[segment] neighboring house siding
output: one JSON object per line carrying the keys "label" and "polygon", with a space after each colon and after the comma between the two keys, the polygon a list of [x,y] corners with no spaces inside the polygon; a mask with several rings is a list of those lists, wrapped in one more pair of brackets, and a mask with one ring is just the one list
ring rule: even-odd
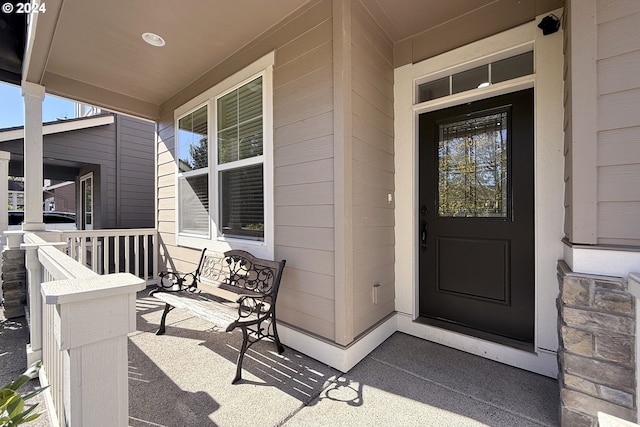
{"label": "neighboring house siding", "polygon": [[623,2],[596,0],[597,42],[597,59],[598,117],[597,128],[598,132],[597,235],[599,244],[640,245],[640,166],[640,31],[640,2],[635,1]]}
{"label": "neighboring house siding", "polygon": [[154,123],[118,115],[117,120],[119,141],[118,156],[119,174],[116,178],[118,184],[119,202],[117,207],[118,217],[117,223],[120,227],[133,228],[154,227],[154,166],[153,149],[155,129]]}
{"label": "neighboring house siding", "polygon": [[[54,179],[74,180],[90,172],[94,172],[94,228],[154,228],[154,188],[153,173],[154,151],[154,131],[155,125],[151,122],[115,115],[115,123],[47,135],[43,136],[43,157],[85,165],[77,168],[70,167],[58,170],[54,167],[45,167],[45,179],[57,174]],[[0,143],[0,149],[22,155],[24,141],[20,139]],[[76,185],[76,204],[78,208],[81,200],[79,186]],[[68,210],[75,211],[76,207],[72,207]],[[23,173],[16,169],[13,173]]]}
{"label": "neighboring house siding", "polygon": [[215,68],[163,106],[158,126],[159,137],[157,154],[158,196],[158,226],[161,241],[160,256],[165,268],[191,271],[198,260],[198,250],[176,246],[175,185],[175,150],[174,109],[271,51],[275,49],[274,82],[275,258],[288,260],[278,304],[278,319],[328,339],[334,339],[334,280],[333,128],[332,22],[331,17],[332,6],[330,0],[324,0],[272,30]]}
{"label": "neighboring house siding", "polygon": [[[393,45],[358,0],[352,4],[352,101],[353,157],[352,161],[353,199],[353,237],[354,259],[353,266],[354,332],[357,336],[394,311],[394,158]],[[373,293],[377,293],[375,304]]]}
{"label": "neighboring house siding", "polygon": [[55,209],[53,209],[57,211],[70,212],[75,212],[75,202],[76,198],[75,191],[75,185],[71,184],[54,189],[49,192],[51,193],[45,193],[45,199],[50,195],[55,197]]}
{"label": "neighboring house siding", "polygon": [[[85,129],[64,140],[62,144],[67,144],[71,138],[74,142],[74,147],[70,152],[72,158],[90,164],[80,170],[80,176],[90,172],[94,172],[94,199],[100,201],[100,206],[94,206],[96,228],[142,228],[153,227],[154,223],[153,201],[154,197],[153,164],[154,127],[153,123],[116,115],[116,122],[112,125],[108,125],[109,133],[101,128]],[[76,142],[82,149],[75,149]],[[82,200],[78,192],[78,201]],[[49,144],[48,140],[45,147]]]}

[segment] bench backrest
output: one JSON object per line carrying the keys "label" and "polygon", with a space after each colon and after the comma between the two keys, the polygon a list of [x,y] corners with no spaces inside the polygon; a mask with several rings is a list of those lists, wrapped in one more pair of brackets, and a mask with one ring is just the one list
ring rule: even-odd
{"label": "bench backrest", "polygon": [[286,260],[278,262],[257,258],[248,252],[241,250],[231,250],[222,254],[215,252],[204,250],[195,274],[196,280],[200,283],[213,286],[225,285],[240,288],[248,293],[256,293],[270,296],[274,305]]}

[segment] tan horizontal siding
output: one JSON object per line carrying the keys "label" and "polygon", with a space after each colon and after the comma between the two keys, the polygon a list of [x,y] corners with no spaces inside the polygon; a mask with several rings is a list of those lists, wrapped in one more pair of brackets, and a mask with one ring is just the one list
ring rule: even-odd
{"label": "tan horizontal siding", "polygon": [[306,247],[310,249],[314,249],[328,251],[333,251],[334,247],[334,235],[333,228],[329,227],[306,227],[284,226],[277,226],[275,232],[275,242],[277,246],[300,247]]}
{"label": "tan horizontal siding", "polygon": [[393,153],[378,148],[367,143],[354,135],[353,142],[353,156],[355,161],[363,161],[368,160],[371,166],[381,170],[393,173],[394,172]]}
{"label": "tan horizontal siding", "polygon": [[333,159],[323,159],[313,162],[297,163],[276,168],[275,181],[276,187],[288,185],[304,184],[320,182],[327,182],[333,180]]}
{"label": "tan horizontal siding", "polygon": [[331,111],[315,116],[306,118],[297,122],[274,129],[274,146],[277,148],[294,143],[301,142],[306,140],[319,138],[323,136],[333,135],[333,113]]}
{"label": "tan horizontal siding", "polygon": [[332,78],[332,68],[330,63],[307,74],[276,89],[276,96],[278,100],[278,107],[282,108],[291,104],[297,105],[301,102],[305,102],[310,98],[314,98],[328,89],[331,89],[333,85]]}
{"label": "tan horizontal siding", "polygon": [[640,114],[640,72],[640,32],[636,31],[640,24],[640,2],[619,1],[614,3],[597,0],[597,82],[598,126],[597,235],[599,244],[640,245],[640,185]]}
{"label": "tan horizontal siding", "polygon": [[301,227],[317,227],[332,228],[334,224],[333,210],[333,206],[329,205],[317,206],[290,206],[276,206],[276,226],[281,225],[287,225]]}
{"label": "tan horizontal siding", "polygon": [[[350,164],[352,174],[353,276],[353,324],[356,337],[394,311],[394,204],[389,202],[389,194],[393,198],[394,184],[393,128],[394,124],[393,89],[393,53],[390,42],[359,2],[354,2],[352,21],[352,70],[351,74],[352,106],[352,150]],[[372,296],[377,292],[377,302]]]}
{"label": "tan horizontal siding", "polygon": [[276,206],[300,206],[331,205],[333,201],[334,188],[332,182],[321,182],[315,183],[281,186],[275,188],[275,202]]}
{"label": "tan horizontal siding", "polygon": [[622,244],[624,242],[638,245],[640,242],[640,221],[637,220],[640,218],[640,200],[633,202],[603,202],[598,204],[598,227],[599,237],[610,241],[616,239]]}
{"label": "tan horizontal siding", "polygon": [[333,138],[330,134],[316,139],[302,141],[298,143],[289,145],[275,149],[275,167],[304,163],[333,158]]}
{"label": "tan horizontal siding", "polygon": [[367,99],[356,93],[353,93],[353,99],[352,97],[354,115],[362,119],[365,123],[389,136],[394,135],[394,124],[393,117],[388,115],[379,107],[371,103],[369,99]]}
{"label": "tan horizontal siding", "polygon": [[640,45],[640,33],[638,30],[638,22],[640,18],[640,13],[634,13],[598,25],[597,50],[597,58],[601,59],[619,55],[626,53]]}
{"label": "tan horizontal siding", "polygon": [[283,285],[288,289],[294,289],[301,293],[305,293],[315,295],[329,300],[333,300],[335,296],[335,290],[333,285],[334,281],[334,277],[331,275],[307,271],[299,269],[289,268],[285,268],[283,276]]}
{"label": "tan horizontal siding", "polygon": [[[311,92],[305,97],[298,100],[281,106],[277,103],[274,107],[274,127],[277,128],[297,122],[332,111],[333,107],[333,90],[331,86],[327,86],[315,91]],[[274,100],[279,100],[277,90]]]}
{"label": "tan horizontal siding", "polygon": [[637,137],[640,135],[640,126],[627,128],[610,130],[599,133],[598,160],[598,166],[604,166],[619,165],[640,163],[640,138]]}
{"label": "tan horizontal siding", "polygon": [[603,95],[632,89],[640,87],[640,50],[636,50],[632,52],[598,61],[598,94]]}
{"label": "tan horizontal siding", "polygon": [[636,0],[620,0],[616,1],[606,0],[596,0],[596,22],[599,24],[618,19],[636,13],[640,13],[640,3]]}
{"label": "tan horizontal siding", "polygon": [[282,67],[294,61],[299,60],[313,51],[313,46],[323,46],[327,43],[332,43],[332,21],[328,15],[324,20],[313,27],[303,34],[278,49],[276,59],[277,67]]}
{"label": "tan horizontal siding", "polygon": [[636,89],[630,90],[604,95],[599,97],[598,108],[598,131],[614,129],[637,126],[639,122],[637,112],[640,111],[640,88]]}
{"label": "tan horizontal siding", "polygon": [[198,251],[176,246],[175,229],[175,174],[173,110],[275,48],[273,109],[274,129],[275,258],[287,260],[278,305],[278,320],[328,339],[334,338],[333,147],[333,97],[331,0],[323,0],[312,6],[306,12],[287,18],[287,23],[275,27],[234,55],[208,72],[161,108],[162,116],[159,123],[158,166],[158,224],[164,252],[163,263],[180,268],[194,267]]}
{"label": "tan horizontal siding", "polygon": [[[599,174],[598,200],[601,202],[605,201],[628,202],[640,202],[640,163],[635,164],[601,167],[599,169]],[[640,217],[637,221],[640,222]]]}
{"label": "tan horizontal siding", "polygon": [[[317,299],[304,294],[297,295],[283,286],[281,296],[279,296],[277,307],[277,318],[281,323],[285,323],[325,338],[333,339],[334,335],[334,324],[333,320],[335,313],[333,307],[333,301]],[[309,312],[310,304],[315,304],[314,310],[319,316],[318,318]]]}

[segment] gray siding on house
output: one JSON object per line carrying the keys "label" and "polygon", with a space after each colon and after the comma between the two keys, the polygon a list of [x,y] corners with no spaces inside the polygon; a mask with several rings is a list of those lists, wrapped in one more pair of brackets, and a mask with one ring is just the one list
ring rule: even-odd
{"label": "gray siding on house", "polygon": [[126,116],[117,116],[119,143],[117,164],[119,168],[116,172],[117,197],[118,203],[116,211],[118,217],[116,222],[119,227],[126,228],[139,228],[154,227],[154,196],[155,192],[154,171],[154,143],[155,127],[154,123],[131,118]]}
{"label": "gray siding on house", "polygon": [[603,244],[632,245],[640,245],[640,117],[640,34],[640,1],[616,2],[597,0],[596,5],[597,39],[598,143],[597,165],[598,169],[597,206],[597,227],[598,243]]}
{"label": "gray siding on house", "polygon": [[[154,187],[153,174],[154,152],[154,132],[155,126],[152,122],[116,115],[114,124],[104,125],[52,134],[44,135],[43,157],[66,161],[81,165],[78,169],[70,168],[63,179],[72,179],[94,171],[94,199],[99,202],[94,206],[95,228],[154,228]],[[0,149],[19,154],[23,153],[23,139],[0,143]],[[76,185],[76,199],[78,207],[81,200],[79,190]]]}
{"label": "gray siding on house", "polygon": [[332,2],[324,0],[310,6],[304,13],[297,13],[206,74],[163,106],[158,126],[157,172],[158,176],[158,227],[160,234],[160,262],[167,268],[189,271],[193,269],[198,259],[198,250],[176,246],[175,230],[175,148],[173,114],[174,109],[271,51],[275,49],[274,80],[274,133],[275,259],[287,259],[287,264],[278,303],[278,319],[328,339],[334,339],[334,268],[333,143]]}
{"label": "gray siding on house", "polygon": [[[352,94],[353,156],[352,160],[353,200],[353,237],[354,259],[353,266],[354,332],[357,336],[394,311],[394,152],[393,45],[359,1],[354,1],[352,12]],[[373,301],[374,286],[378,301]]]}

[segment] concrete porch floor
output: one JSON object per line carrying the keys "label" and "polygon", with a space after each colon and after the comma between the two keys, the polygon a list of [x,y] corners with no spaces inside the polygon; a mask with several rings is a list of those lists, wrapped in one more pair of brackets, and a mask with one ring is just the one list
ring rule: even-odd
{"label": "concrete porch floor", "polygon": [[154,336],[164,304],[147,296],[146,291],[138,296],[138,331],[130,336],[129,359],[130,424],[134,427],[159,426],[363,426],[385,425],[394,426],[559,426],[559,393],[557,381],[397,332],[350,371],[344,374],[288,347],[283,355],[278,355],[272,342],[260,342],[250,349],[245,358],[242,382],[231,385],[242,334],[212,331],[211,325],[176,309],[168,315],[166,336]]}
{"label": "concrete porch floor", "polygon": [[[129,336],[129,424],[133,427],[233,426],[405,426],[559,426],[559,394],[557,381],[399,333],[393,335],[349,372],[344,374],[288,347],[283,355],[278,355],[270,342],[259,343],[250,349],[245,358],[242,382],[232,385],[241,333],[212,332],[211,325],[176,309],[169,314],[166,335],[154,335],[164,305],[144,292],[139,294],[137,305],[137,331]],[[28,334],[23,322],[8,321],[0,332],[0,379],[3,384],[23,371],[24,364],[16,362],[23,356]],[[40,417],[33,426],[50,426],[46,417]]]}

